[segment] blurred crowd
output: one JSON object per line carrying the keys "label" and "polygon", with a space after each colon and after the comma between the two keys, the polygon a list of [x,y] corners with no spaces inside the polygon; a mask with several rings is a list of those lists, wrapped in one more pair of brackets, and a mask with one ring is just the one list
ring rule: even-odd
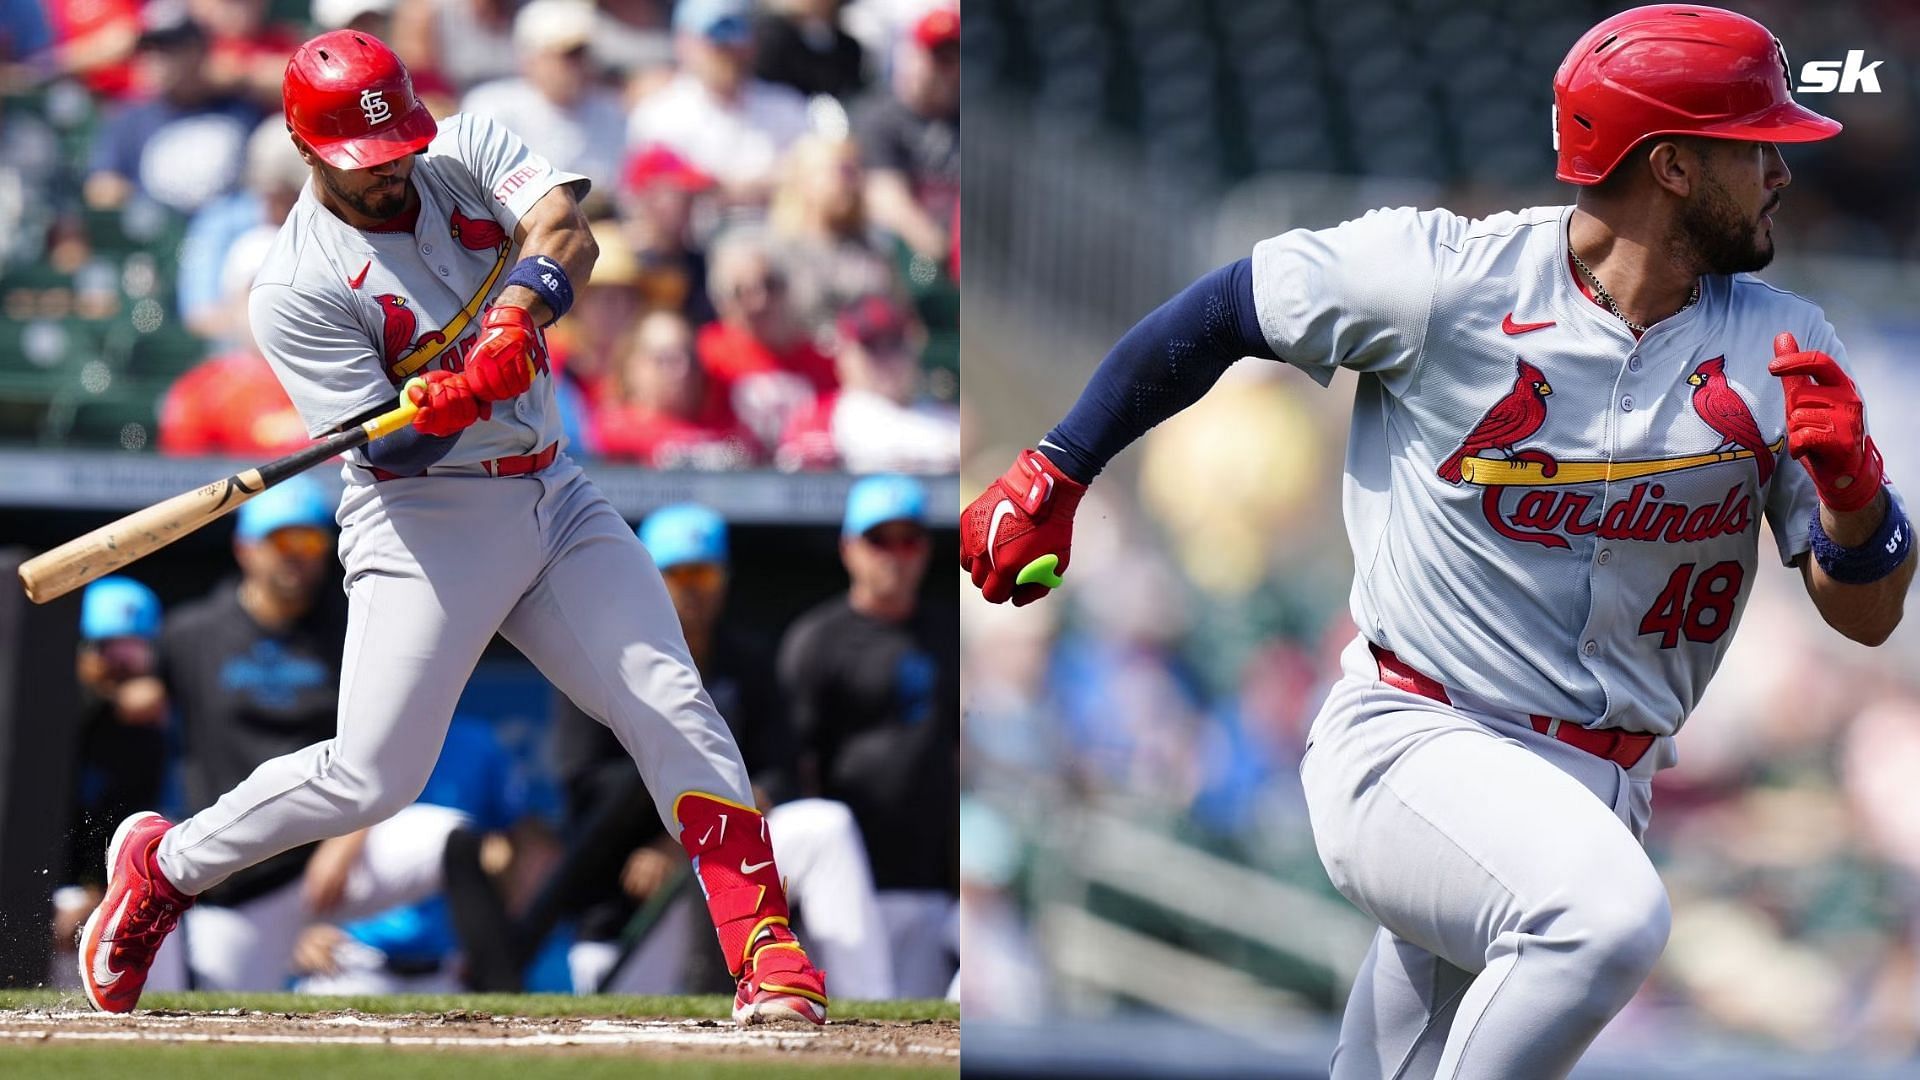
{"label": "blurred crowd", "polygon": [[[555,693],[541,748],[517,753],[482,696],[468,695],[420,799],[374,827],[290,850],[233,875],[203,894],[158,955],[149,988],[374,993],[412,991],[726,992],[731,986],[683,845],[663,826],[630,756],[603,724]],[[838,548],[845,587],[830,566],[817,567],[818,599],[770,642],[741,625],[727,602],[735,568],[728,523],[710,507],[679,503],[654,510],[636,530],[660,569],[705,687],[740,745],[796,915],[796,930],[842,999],[939,998],[958,992],[957,615],[953,602],[924,602],[931,548],[926,490],[915,477],[884,472],[855,481],[845,504]],[[165,609],[149,586],[127,575],[101,578],[84,591],[76,668],[83,706],[72,727],[79,760],[67,821],[68,853],[54,898],[54,985],[76,986],[75,934],[102,895],[106,846],[122,818],[153,808],[178,818],[206,807],[264,762],[334,735],[346,604],[330,577],[335,541],[332,500],[310,478],[296,477],[242,505],[233,534],[234,574],[205,595]]]}
{"label": "blurred crowd", "polygon": [[0,6],[0,335],[22,344],[3,364],[60,375],[64,340],[130,321],[135,341],[94,371],[75,359],[79,389],[50,378],[50,415],[8,408],[8,396],[33,397],[0,371],[0,435],[18,440],[58,432],[54,418],[113,397],[119,385],[156,387],[116,430],[124,447],[147,445],[144,416],[155,417],[151,441],[167,453],[269,453],[303,441],[304,431],[249,335],[244,297],[271,238],[308,179],[282,119],[279,82],[288,55],[313,30],[346,27],[387,39],[410,66],[418,93],[436,115],[490,113],[558,167],[586,175],[599,261],[573,312],[548,333],[573,452],[662,468],[949,472],[957,465],[959,10],[946,0],[311,0],[56,0]]}

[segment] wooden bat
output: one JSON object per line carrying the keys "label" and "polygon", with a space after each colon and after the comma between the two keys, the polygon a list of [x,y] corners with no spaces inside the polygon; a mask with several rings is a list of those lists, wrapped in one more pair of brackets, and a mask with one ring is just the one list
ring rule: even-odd
{"label": "wooden bat", "polygon": [[28,598],[35,603],[46,603],[149,554],[218,519],[270,487],[338,455],[408,426],[418,409],[403,388],[398,406],[354,427],[317,440],[292,454],[181,494],[128,515],[22,563],[18,572]]}

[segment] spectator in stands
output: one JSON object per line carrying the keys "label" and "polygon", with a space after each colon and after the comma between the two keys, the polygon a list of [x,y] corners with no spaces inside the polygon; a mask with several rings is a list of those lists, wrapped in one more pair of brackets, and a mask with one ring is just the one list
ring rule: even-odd
{"label": "spectator in stands", "polygon": [[225,300],[219,306],[231,316],[230,348],[198,364],[178,377],[167,390],[158,409],[158,450],[174,455],[219,454],[270,459],[308,444],[307,428],[253,338],[248,325],[247,298],[252,281],[274,239],[278,225],[262,224],[238,238],[230,247],[219,293]]}
{"label": "spectator in stands", "polygon": [[399,0],[313,0],[312,20],[321,30],[340,29],[351,29],[386,40],[391,37],[391,16]]}
{"label": "spectator in stands", "polygon": [[847,308],[837,320],[836,370],[841,384],[795,415],[782,439],[776,461],[783,469],[841,468],[854,472],[950,472],[958,468],[960,449],[959,411],[953,406],[924,399],[920,392],[919,342],[924,338],[908,313],[889,297],[868,295]]}
{"label": "spectator in stands", "polygon": [[644,97],[631,113],[628,142],[635,146],[663,143],[704,173],[715,178],[731,202],[757,204],[766,202],[782,152],[808,128],[805,99],[796,91],[752,76],[751,0],[680,0],[673,11],[676,48],[682,70],[670,82]]}
{"label": "spectator in stands", "polygon": [[511,30],[520,0],[400,0],[392,17],[393,46],[414,76],[417,89],[433,88],[450,90],[456,95],[485,81],[514,76],[518,67]]}
{"label": "spectator in stands", "polygon": [[[797,911],[805,941],[832,970],[836,993],[859,1000],[893,996],[891,968],[864,847],[847,807],[820,799],[793,800],[793,745],[783,716],[773,699],[772,659],[766,646],[724,620],[731,561],[726,523],[714,510],[691,503],[656,509],[637,530],[664,578],[692,656],[716,707],[736,735]],[[463,941],[474,942],[482,989],[517,988],[518,966],[561,916],[578,912],[578,939],[571,957],[578,992],[595,992],[610,976],[624,992],[723,991],[731,985],[693,908],[681,902],[654,927],[642,955],[625,965],[626,978],[614,970],[621,956],[617,941],[640,905],[670,887],[687,862],[681,847],[645,809],[650,800],[609,728],[563,699],[555,716],[552,751],[567,789],[570,851],[540,895],[509,929],[483,893],[449,883]]]}
{"label": "spectator in stands", "polygon": [[64,980],[59,985],[74,984],[74,950],[78,928],[99,900],[104,886],[103,854],[119,821],[156,803],[160,795],[166,752],[166,693],[157,676],[154,642],[161,626],[161,601],[147,586],[125,576],[107,576],[89,584],[82,595],[76,672],[80,688],[79,748],[73,806],[69,818],[65,885],[54,895],[55,974]]}
{"label": "spectator in stands", "polygon": [[757,440],[735,418],[725,396],[716,390],[694,357],[692,330],[682,315],[662,309],[643,317],[620,369],[618,400],[605,403],[595,416],[595,437],[601,454],[657,468],[716,470],[744,468],[757,463],[762,456]]}
{"label": "spectator in stands", "polygon": [[605,69],[647,79],[670,69],[673,63],[674,51],[668,15],[670,0],[596,0],[595,6],[600,17],[596,27],[593,48],[594,57]]}
{"label": "spectator in stands", "polygon": [[708,257],[693,240],[691,222],[697,199],[714,187],[713,180],[663,144],[640,148],[628,159],[623,175],[622,219],[624,234],[636,261],[636,281],[644,308],[678,310],[697,326],[712,320],[716,314],[707,287]]}
{"label": "spectator in stands", "polygon": [[838,386],[832,360],[818,346],[791,304],[789,274],[776,255],[769,237],[759,230],[736,230],[723,236],[712,250],[708,290],[719,317],[700,329],[696,343],[699,360],[743,422],[765,443],[773,446],[794,413],[814,397]]}
{"label": "spectator in stands", "polygon": [[893,955],[897,991],[908,998],[944,995],[955,972],[957,900],[958,617],[952,604],[923,608],[919,596],[931,552],[921,484],[903,476],[877,475],[856,481],[848,496],[841,538],[842,559],[852,582],[846,594],[823,603],[794,622],[781,645],[778,683],[800,741],[800,791],[848,804],[866,840]]}
{"label": "spectator in stands", "polygon": [[589,52],[597,18],[589,0],[532,0],[515,15],[513,35],[522,74],[484,83],[470,90],[461,102],[460,111],[489,114],[514,131],[523,133],[527,145],[558,168],[588,176],[597,186],[613,184],[624,159],[625,113],[618,94],[596,81]]}
{"label": "spectator in stands", "polygon": [[857,103],[852,116],[853,132],[866,157],[868,210],[874,222],[901,238],[917,255],[937,263],[950,256],[949,224],[956,220],[960,187],[960,103],[959,14],[957,8],[940,6],[923,15],[897,50],[889,93],[873,93]]}
{"label": "spectator in stands", "polygon": [[136,58],[139,81],[151,95],[114,111],[97,134],[83,194],[88,204],[96,208],[116,208],[138,191],[175,210],[190,212],[232,186],[239,175],[246,141],[260,118],[260,111],[245,100],[219,92],[206,77],[207,45],[204,31],[181,10],[163,2],[147,7]]}
{"label": "spectator in stands", "polygon": [[796,298],[796,305],[811,327],[830,327],[836,314],[860,297],[894,291],[898,283],[892,262],[880,252],[881,237],[870,231],[865,210],[859,148],[848,139],[809,135],[796,142],[787,156],[783,179],[774,193],[769,211],[769,226],[791,264],[808,267],[806,296]]}
{"label": "spectator in stands", "polygon": [[269,22],[267,0],[188,0],[189,12],[208,37],[205,76],[215,92],[247,100],[263,111],[279,111],[282,105],[281,88],[285,66],[300,41],[287,27]]}
{"label": "spectator in stands", "polygon": [[242,189],[210,201],[192,216],[179,251],[178,303],[183,323],[196,335],[235,345],[245,333],[245,290],[237,307],[223,286],[231,247],[241,235],[262,226],[279,227],[290,211],[311,173],[288,134],[284,118],[277,114],[261,122],[248,138]]}
{"label": "spectator in stands", "polygon": [[133,57],[142,26],[142,0],[50,0],[41,7],[53,38],[51,48],[34,59],[41,74],[50,76],[69,75],[80,77],[89,91],[112,102],[126,99],[135,93]]}
{"label": "spectator in stands", "polygon": [[[333,501],[314,479],[300,475],[241,505],[233,544],[241,575],[167,617],[159,642],[159,669],[180,725],[187,807],[200,810],[265,761],[332,736],[336,728],[339,662],[347,626],[342,590],[326,587],[333,547]],[[440,854],[453,825],[441,815],[410,815],[411,807],[374,828],[293,849],[234,875],[203,894],[155,960],[156,977],[169,981],[190,964],[196,986],[207,990],[276,990],[285,987],[297,935],[315,915],[350,918],[419,899],[439,886]]]}
{"label": "spectator in stands", "polygon": [[865,85],[864,54],[860,45],[839,22],[844,0],[773,0],[755,22],[754,75],[769,82],[786,85],[807,96],[824,94],[848,99]]}

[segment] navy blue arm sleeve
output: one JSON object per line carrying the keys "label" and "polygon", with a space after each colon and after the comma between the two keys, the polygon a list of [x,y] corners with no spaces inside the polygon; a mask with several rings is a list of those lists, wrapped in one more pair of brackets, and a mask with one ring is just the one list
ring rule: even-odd
{"label": "navy blue arm sleeve", "polygon": [[1108,353],[1071,411],[1043,440],[1039,449],[1067,475],[1083,483],[1091,481],[1114,456],[1153,427],[1202,398],[1231,364],[1244,357],[1278,358],[1260,329],[1254,303],[1251,259],[1243,259],[1208,273],[1136,324]]}

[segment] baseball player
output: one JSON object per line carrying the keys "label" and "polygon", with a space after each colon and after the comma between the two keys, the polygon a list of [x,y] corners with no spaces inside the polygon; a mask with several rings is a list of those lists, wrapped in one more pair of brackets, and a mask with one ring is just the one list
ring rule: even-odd
{"label": "baseball player", "polygon": [[1887,487],[1838,338],[1816,304],[1750,277],[1773,257],[1772,216],[1791,177],[1777,145],[1832,138],[1841,126],[1791,101],[1783,48],[1758,22],[1716,8],[1669,4],[1630,10],[1601,22],[1576,43],[1555,76],[1557,177],[1580,187],[1574,203],[1469,220],[1445,211],[1381,210],[1326,230],[1285,232],[1197,282],[1122,337],[1070,414],[965,511],[961,562],[990,602],[1031,603],[1062,583],[1075,508],[1094,475],[1128,442],[1197,399],[1240,356],[1285,360],[1325,384],[1340,366],[1359,372],[1343,494],[1355,570],[1350,606],[1360,631],[1314,724],[1301,766],[1317,848],[1335,886],[1381,926],[1348,1001],[1332,1071],[1335,1077],[1562,1077],[1653,968],[1671,925],[1666,893],[1642,847],[1653,773],[1674,761],[1672,739],[1724,654],[1756,565],[1762,516],[1825,620],[1850,639],[1877,645],[1896,627],[1914,568],[1909,520]]}
{"label": "baseball player", "polygon": [[156,948],[197,894],[280,850],[373,825],[414,801],[431,773],[457,698],[487,642],[500,631],[570,698],[613,729],[638,766],[663,820],[691,855],[737,989],[734,1016],[739,1023],[791,1018],[824,1023],[824,981],[791,933],[780,876],[736,746],[702,686],[658,572],[631,530],[563,452],[542,328],[565,315],[597,252],[577,203],[589,183],[531,154],[514,134],[477,115],[436,121],[416,98],[407,69],[382,41],[350,30],[309,40],[290,58],[283,86],[289,130],[313,174],[255,279],[249,314],[259,345],[315,436],[392,407],[398,387],[420,408],[411,428],[348,456],[338,521],[349,608],[336,737],[266,763],[209,808],[174,826],[152,813],[121,823],[109,848],[107,893],[82,933],[79,966],[90,1001],[107,1012],[134,1008]]}

